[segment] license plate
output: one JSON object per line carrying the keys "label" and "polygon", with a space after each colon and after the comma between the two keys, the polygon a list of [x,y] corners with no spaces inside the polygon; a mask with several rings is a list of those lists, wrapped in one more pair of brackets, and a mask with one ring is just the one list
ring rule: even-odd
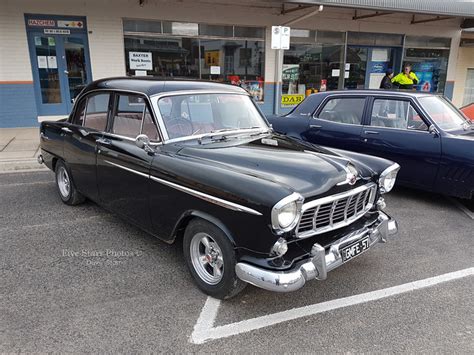
{"label": "license plate", "polygon": [[341,249],[342,261],[345,262],[353,258],[362,253],[368,249],[369,249],[369,238],[367,237],[351,244]]}

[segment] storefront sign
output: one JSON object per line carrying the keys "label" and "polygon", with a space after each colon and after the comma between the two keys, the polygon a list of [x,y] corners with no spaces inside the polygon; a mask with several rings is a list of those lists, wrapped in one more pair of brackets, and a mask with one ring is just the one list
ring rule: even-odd
{"label": "storefront sign", "polygon": [[41,27],[55,27],[56,25],[56,24],[55,20],[34,19],[33,19],[29,19],[28,22],[28,26]]}
{"label": "storefront sign", "polygon": [[84,22],[82,21],[70,21],[58,20],[58,22],[57,26],[63,28],[83,28],[84,26]]}
{"label": "storefront sign", "polygon": [[282,95],[281,101],[281,105],[284,106],[293,106],[297,105],[304,100],[305,96],[304,94],[294,94],[290,95]]}
{"label": "storefront sign", "polygon": [[129,61],[130,69],[134,70],[138,69],[139,70],[152,70],[153,68],[152,57],[152,53],[150,52],[129,52]]}
{"label": "storefront sign", "polygon": [[272,26],[271,47],[273,49],[282,49],[286,50],[289,49],[290,39],[290,27],[280,26]]}
{"label": "storefront sign", "polygon": [[214,51],[205,51],[205,62],[207,66],[217,66],[219,65],[220,57],[220,51],[216,50],[212,50]]}
{"label": "storefront sign", "polygon": [[44,29],[44,33],[47,34],[53,34],[68,35],[70,34],[70,30],[66,29]]}

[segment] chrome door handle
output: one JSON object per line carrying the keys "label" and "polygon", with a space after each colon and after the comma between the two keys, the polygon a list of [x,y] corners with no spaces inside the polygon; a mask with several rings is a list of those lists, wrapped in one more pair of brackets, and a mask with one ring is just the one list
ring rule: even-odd
{"label": "chrome door handle", "polygon": [[66,133],[73,133],[73,131],[67,127],[62,127],[61,130],[62,131]]}
{"label": "chrome door handle", "polygon": [[112,142],[110,140],[106,139],[105,139],[100,138],[96,140],[96,143],[101,145],[104,146],[112,146]]}
{"label": "chrome door handle", "polygon": [[309,128],[320,129],[323,127],[321,125],[317,125],[311,124],[310,123]]}
{"label": "chrome door handle", "polygon": [[372,134],[375,135],[380,133],[377,131],[372,131],[368,130],[363,132],[366,134]]}

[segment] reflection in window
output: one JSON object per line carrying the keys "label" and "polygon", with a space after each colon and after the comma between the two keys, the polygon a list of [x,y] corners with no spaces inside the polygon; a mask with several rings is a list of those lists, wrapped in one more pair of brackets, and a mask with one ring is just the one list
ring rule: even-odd
{"label": "reflection in window", "polygon": [[84,126],[90,128],[100,131],[105,131],[107,123],[108,108],[109,102],[110,94],[99,94],[97,95],[89,96],[87,100],[87,104],[86,111]]}
{"label": "reflection in window", "polygon": [[352,124],[361,124],[363,112],[365,104],[365,98],[336,98],[334,99],[330,99],[324,106],[321,112],[319,113],[318,118],[330,121],[339,123]]}

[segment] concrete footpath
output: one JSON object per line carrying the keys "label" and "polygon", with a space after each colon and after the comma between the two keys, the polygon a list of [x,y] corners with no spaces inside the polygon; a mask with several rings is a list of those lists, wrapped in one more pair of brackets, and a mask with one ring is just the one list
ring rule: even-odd
{"label": "concrete footpath", "polygon": [[32,128],[4,128],[0,129],[0,173],[7,172],[28,170],[47,169],[42,165],[38,164],[36,157],[39,155],[39,128],[34,127]]}

